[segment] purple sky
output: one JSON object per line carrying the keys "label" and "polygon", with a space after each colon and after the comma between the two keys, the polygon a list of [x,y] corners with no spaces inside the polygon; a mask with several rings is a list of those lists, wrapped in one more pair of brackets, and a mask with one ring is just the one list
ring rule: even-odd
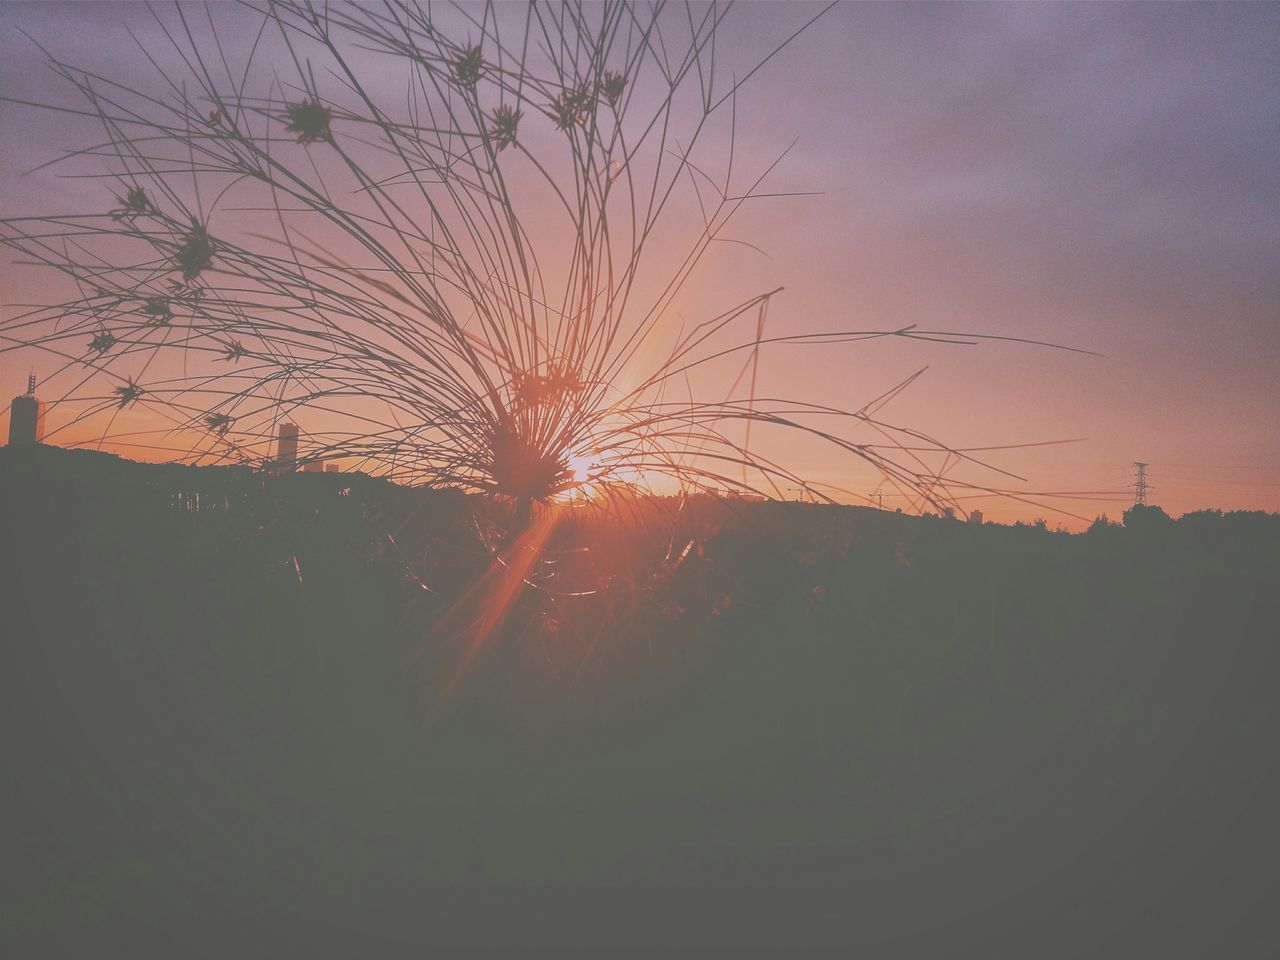
{"label": "purple sky", "polygon": [[[911,325],[1050,340],[1104,353],[1105,360],[1028,347],[877,344],[839,352],[773,355],[762,365],[762,391],[854,408],[922,365],[931,370],[891,408],[895,417],[959,446],[1084,438],[1084,443],[1003,453],[998,462],[1027,477],[1027,490],[1117,490],[1129,481],[1131,460],[1150,460],[1156,500],[1175,514],[1200,507],[1280,509],[1280,17],[1280,4],[1209,4],[841,4],[761,74],[743,97],[739,152],[744,158],[771,157],[799,139],[772,182],[775,189],[823,193],[761,204],[738,227],[773,259],[737,247],[717,264],[717,283],[788,288],[769,311],[776,332]],[[127,75],[137,64],[121,20],[146,27],[146,11],[128,3],[29,3],[0,5],[0,90],[19,98],[41,90],[43,57],[20,33],[29,32],[65,58]],[[64,121],[0,104],[0,207],[7,215],[52,210],[69,188],[50,171],[21,175],[77,140]],[[799,4],[756,3],[735,9],[725,40],[745,54],[806,18]],[[30,358],[0,356],[0,387],[20,389]],[[8,261],[0,261],[4,306],[30,285]],[[815,451],[797,448],[798,469],[820,478],[833,468]],[[234,37],[233,7],[213,9]],[[1012,518],[1026,511],[991,504],[988,514]]]}

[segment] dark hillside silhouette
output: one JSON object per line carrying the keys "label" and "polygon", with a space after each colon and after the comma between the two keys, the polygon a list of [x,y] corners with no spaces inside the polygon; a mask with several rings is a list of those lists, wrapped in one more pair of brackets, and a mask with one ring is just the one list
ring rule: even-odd
{"label": "dark hillside silhouette", "polygon": [[[1276,623],[1280,610],[1280,516],[1204,511],[1172,520],[1151,506],[1079,535],[842,507],[703,499],[686,505],[635,503],[629,522],[579,517],[560,532],[565,553],[588,532],[600,555],[567,577],[614,576],[607,591],[562,607],[563,623],[523,607],[440,712],[438,660],[409,654],[488,560],[476,533],[484,505],[449,491],[418,491],[349,473],[267,477],[242,470],[145,465],[86,451],[0,449],[4,637],[0,729],[9,774],[0,939],[15,957],[131,951],[140,956],[395,955],[430,941],[452,956],[537,943],[550,930],[568,952],[837,954],[899,957],[1272,956],[1280,935],[1267,892],[1280,846]],[[594,646],[580,647],[572,631],[608,622]]]}

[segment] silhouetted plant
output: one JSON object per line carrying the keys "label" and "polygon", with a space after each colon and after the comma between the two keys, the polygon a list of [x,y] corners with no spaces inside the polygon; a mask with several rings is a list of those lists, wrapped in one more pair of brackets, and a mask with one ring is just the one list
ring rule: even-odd
{"label": "silhouetted plant", "polygon": [[495,145],[495,149],[499,151],[515,144],[518,127],[519,123],[523,116],[522,112],[508,105],[499,105],[491,115],[490,136]]}
{"label": "silhouetted plant", "polygon": [[169,300],[163,297],[148,297],[142,307],[142,314],[149,318],[149,322],[159,325],[167,325],[171,322],[173,315]]}
{"label": "silhouetted plant", "polygon": [[225,436],[233,422],[233,418],[226,414],[208,414],[203,420],[207,428],[221,436]]}
{"label": "silhouetted plant", "polygon": [[125,385],[115,387],[114,390],[118,398],[117,405],[118,409],[123,409],[127,406],[137,401],[145,391],[130,379],[129,379]]}
{"label": "silhouetted plant", "polygon": [[214,244],[205,227],[193,221],[191,228],[184,236],[181,244],[175,252],[176,265],[180,269],[184,281],[192,281],[211,266],[215,251]]}
{"label": "silhouetted plant", "polygon": [[113,348],[117,342],[117,338],[110,331],[102,330],[93,337],[89,344],[89,349],[99,355],[103,355]]}
{"label": "silhouetted plant", "polygon": [[125,196],[120,199],[121,206],[111,214],[114,220],[131,220],[140,216],[145,216],[154,212],[144,188],[138,187],[132,187],[127,192]]}
{"label": "silhouetted plant", "polygon": [[485,65],[480,45],[467,46],[455,64],[455,77],[463,87],[474,88],[484,73]]}
{"label": "silhouetted plant", "polygon": [[581,126],[586,123],[591,99],[584,88],[562,90],[551,102],[548,113],[559,130],[567,130],[576,125]]}
{"label": "silhouetted plant", "polygon": [[331,139],[330,123],[332,114],[329,109],[314,101],[305,101],[288,107],[286,115],[286,129],[290,132],[296,134],[299,143],[308,144],[327,141]]}
{"label": "silhouetted plant", "polygon": [[627,79],[625,75],[614,71],[605,71],[601,89],[602,94],[610,105],[616,107],[627,84]]}
{"label": "silhouetted plant", "polygon": [[[693,156],[712,147],[713,118],[727,138],[743,84],[789,40],[731,78],[712,52],[723,15],[616,3],[522,6],[519,18],[499,4],[439,14],[421,4],[317,6],[297,0],[236,8],[275,38],[240,54],[246,62],[229,72],[208,69],[204,30],[181,4],[166,9],[177,27],[164,35],[190,73],[164,77],[163,95],[117,83],[108,95],[71,65],[50,63],[83,102],[48,108],[100,120],[104,144],[68,157],[103,162],[121,198],[112,214],[4,219],[0,242],[80,282],[79,296],[4,319],[5,349],[31,347],[64,357],[62,341],[89,333],[98,375],[146,387],[149,410],[167,413],[196,463],[225,458],[269,463],[277,423],[299,410],[315,411],[314,457],[344,457],[377,474],[515,499],[517,517],[570,493],[615,506],[660,476],[684,491],[748,491],[779,498],[799,487],[818,500],[852,492],[814,485],[752,446],[750,428],[787,430],[874,467],[912,509],[955,505],[952,488],[995,489],[947,479],[949,469],[978,458],[876,415],[897,389],[858,409],[755,397],[754,364],[772,344],[824,346],[888,337],[971,344],[983,337],[904,327],[773,336],[765,329],[765,309],[781,288],[756,293],[677,332],[669,327],[676,299],[741,210],[759,196],[772,163],[745,180],[731,140],[723,141],[724,177],[717,182]],[[687,188],[702,214],[681,246],[660,231]],[[104,393],[92,376],[60,399],[101,409]],[[280,123],[300,144],[328,143],[323,152],[280,149]],[[408,97],[386,91],[389,61],[407,76]],[[648,267],[657,246],[671,265],[663,276]],[[175,295],[185,307],[181,332],[171,327]],[[724,364],[743,369],[726,394]],[[351,136],[333,137],[335,114]]]}

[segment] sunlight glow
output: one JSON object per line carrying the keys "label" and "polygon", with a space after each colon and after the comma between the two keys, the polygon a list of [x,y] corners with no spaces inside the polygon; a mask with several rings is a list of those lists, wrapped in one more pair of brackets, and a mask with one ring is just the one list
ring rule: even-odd
{"label": "sunlight glow", "polygon": [[595,481],[599,479],[602,473],[602,469],[599,463],[588,453],[576,453],[569,456],[567,462],[573,485],[566,493],[567,497],[571,499],[582,498],[590,498],[595,491]]}

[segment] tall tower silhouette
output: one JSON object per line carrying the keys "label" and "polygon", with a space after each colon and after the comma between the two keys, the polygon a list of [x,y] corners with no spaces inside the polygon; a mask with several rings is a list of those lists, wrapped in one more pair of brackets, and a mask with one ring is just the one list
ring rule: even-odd
{"label": "tall tower silhouette", "polygon": [[1133,486],[1135,490],[1135,505],[1140,505],[1145,506],[1147,503],[1147,493],[1151,489],[1146,476],[1146,469],[1149,463],[1145,462],[1133,462],[1137,472]]}
{"label": "tall tower silhouette", "polygon": [[36,379],[34,372],[29,375],[26,394],[13,398],[11,405],[11,412],[8,445],[33,445],[42,442],[43,426],[41,404],[35,395]]}
{"label": "tall tower silhouette", "polygon": [[299,426],[290,422],[280,423],[277,446],[277,468],[281,473],[296,471],[299,433]]}

